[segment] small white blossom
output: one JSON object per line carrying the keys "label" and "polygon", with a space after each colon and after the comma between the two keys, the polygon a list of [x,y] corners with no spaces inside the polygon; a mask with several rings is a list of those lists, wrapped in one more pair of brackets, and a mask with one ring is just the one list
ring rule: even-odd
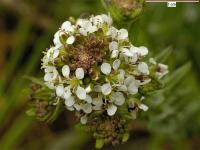
{"label": "small white blossom", "polygon": [[71,24],[71,22],[67,21],[66,21],[62,24],[61,29],[62,30],[64,30],[68,32],[74,32],[74,28]]}

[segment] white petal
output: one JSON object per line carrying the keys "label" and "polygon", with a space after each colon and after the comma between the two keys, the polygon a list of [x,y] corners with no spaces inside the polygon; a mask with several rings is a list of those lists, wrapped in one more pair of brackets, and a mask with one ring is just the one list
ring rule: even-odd
{"label": "white petal", "polygon": [[73,44],[75,40],[74,36],[70,36],[67,40],[66,43],[69,44]]}
{"label": "white petal", "polygon": [[108,63],[103,63],[101,66],[101,72],[107,75],[110,74],[111,70],[111,65]]}
{"label": "white petal", "polygon": [[65,105],[70,107],[74,105],[75,101],[74,102],[74,97],[70,96],[72,97],[70,97],[66,99],[65,100]]}
{"label": "white petal", "polygon": [[123,91],[123,92],[127,91],[127,86],[123,85],[121,85],[118,87],[118,91]]}
{"label": "white petal", "polygon": [[128,87],[128,91],[130,94],[134,94],[138,93],[138,85],[137,87],[136,83],[132,82]]}
{"label": "white petal", "polygon": [[63,44],[60,42],[60,36],[59,38],[60,32],[61,31],[57,31],[54,35],[54,40],[53,38],[54,45],[59,45],[59,46]]}
{"label": "white petal", "polygon": [[150,63],[156,65],[157,63],[154,58],[150,58],[149,61]]}
{"label": "white petal", "polygon": [[138,107],[144,111],[147,111],[148,110],[148,106],[144,104],[140,104]]}
{"label": "white petal", "polygon": [[109,16],[104,14],[100,15],[102,16],[103,21],[107,23],[109,25],[113,24],[112,23],[112,18]]}
{"label": "white petal", "polygon": [[138,53],[140,54],[138,55],[145,56],[148,54],[148,49],[146,47],[142,46],[140,46],[139,49]]}
{"label": "white petal", "polygon": [[98,98],[93,98],[92,103],[93,104],[97,106],[102,106],[103,103],[102,98],[103,97],[96,97]]}
{"label": "white petal", "polygon": [[44,77],[44,81],[47,81],[45,82],[51,81],[52,77],[51,73],[46,73]]}
{"label": "white petal", "polygon": [[109,107],[108,105],[107,112],[109,116],[113,116],[116,112],[117,111],[117,107],[114,105],[110,105]]}
{"label": "white petal", "polygon": [[129,38],[128,37],[128,31],[125,29],[120,29],[118,33],[118,39],[121,40]]}
{"label": "white petal", "polygon": [[55,51],[54,49],[53,57],[54,59],[58,57],[59,55],[59,50],[57,48]]}
{"label": "white petal", "polygon": [[84,78],[84,72],[83,68],[77,68],[75,72],[76,78],[80,80]]}
{"label": "white petal", "polygon": [[96,92],[101,92],[101,86],[99,85],[95,85],[93,90]]}
{"label": "white petal", "polygon": [[60,97],[64,94],[64,89],[63,85],[60,85],[56,87],[56,92],[57,96],[61,96]]}
{"label": "white petal", "polygon": [[119,51],[117,50],[113,50],[111,54],[111,58],[114,58],[118,57]]}
{"label": "white petal", "polygon": [[118,59],[117,59],[113,62],[113,66],[112,66],[114,70],[117,70],[119,67],[121,63],[122,62]]}
{"label": "white petal", "polygon": [[82,116],[80,120],[80,121],[82,124],[86,124],[87,122],[87,116],[85,115],[86,116]]}
{"label": "white petal", "polygon": [[63,96],[65,99],[69,99],[67,98],[71,97],[71,93],[70,86],[66,87],[65,86],[65,91]]}
{"label": "white petal", "polygon": [[125,101],[125,98],[122,92],[115,92],[111,94],[111,95],[112,102],[113,100],[115,104],[119,106],[123,105]]}
{"label": "white petal", "polygon": [[86,97],[86,93],[85,89],[79,86],[78,85],[76,92],[77,97],[82,100],[84,100]]}
{"label": "white petal", "polygon": [[146,63],[142,62],[140,64],[139,62],[137,69],[138,67],[138,71],[142,73],[143,74],[144,74],[148,75],[149,73],[148,65]]}
{"label": "white petal", "polygon": [[121,69],[120,68],[120,72],[117,76],[118,82],[121,83],[124,81],[125,71]]}
{"label": "white petal", "polygon": [[101,89],[103,94],[105,95],[109,95],[111,93],[112,89],[111,85],[109,84],[111,83],[107,83],[103,85],[102,85]]}
{"label": "white petal", "polygon": [[86,87],[85,91],[86,89],[86,93],[90,93],[92,90],[92,85],[90,84]]}
{"label": "white petal", "polygon": [[90,95],[86,95],[85,101],[89,103],[92,103],[92,99]]}
{"label": "white petal", "polygon": [[82,108],[84,112],[88,114],[92,112],[92,105],[88,103],[84,104]]}
{"label": "white petal", "polygon": [[118,48],[118,43],[115,41],[113,41],[109,43],[109,50],[111,51],[119,49]]}
{"label": "white petal", "polygon": [[70,71],[70,69],[68,65],[64,65],[62,68],[62,73],[64,77],[69,77]]}
{"label": "white petal", "polygon": [[133,82],[135,82],[135,78],[133,76],[129,75],[124,81],[124,84],[127,86],[131,84]]}
{"label": "white petal", "polygon": [[84,28],[80,28],[79,31],[82,35],[87,36],[87,32]]}
{"label": "white petal", "polygon": [[74,108],[78,111],[82,110],[81,109],[81,106],[78,104],[74,104]]}

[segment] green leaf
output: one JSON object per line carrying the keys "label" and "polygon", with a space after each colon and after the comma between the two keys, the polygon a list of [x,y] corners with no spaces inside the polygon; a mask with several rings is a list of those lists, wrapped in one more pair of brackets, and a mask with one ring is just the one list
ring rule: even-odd
{"label": "green leaf", "polygon": [[155,58],[156,61],[162,63],[166,62],[166,61],[172,53],[172,47],[170,46],[166,48],[159,53]]}
{"label": "green leaf", "polygon": [[34,108],[30,108],[30,109],[26,111],[26,114],[29,116],[35,116],[35,109]]}

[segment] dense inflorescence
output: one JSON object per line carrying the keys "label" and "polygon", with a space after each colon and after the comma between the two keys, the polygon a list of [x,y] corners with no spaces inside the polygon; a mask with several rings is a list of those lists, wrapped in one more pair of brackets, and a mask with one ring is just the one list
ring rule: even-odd
{"label": "dense inflorescence", "polygon": [[[158,63],[152,58],[147,61],[146,57],[148,53],[148,49],[143,46],[137,47],[131,44],[128,37],[128,31],[125,29],[116,29],[112,24],[112,20],[109,15],[101,14],[103,15],[93,16],[87,19],[79,19],[73,22],[67,21],[63,23],[61,27],[54,36],[54,45],[44,52],[44,56],[42,60],[42,68],[45,72],[44,79],[46,86],[50,89],[55,92],[53,105],[59,104],[57,102],[62,102],[68,110],[75,111],[82,124],[88,124],[92,129],[96,128],[94,136],[106,138],[108,142],[117,143],[121,140],[120,132],[127,132],[125,128],[126,117],[135,119],[137,111],[141,110],[148,111],[148,106],[142,103],[145,98],[145,93],[157,90],[159,81],[168,71],[168,67],[166,65]],[[104,135],[103,128],[106,130]],[[116,139],[115,142],[111,139]],[[110,130],[109,133],[106,129]]]}

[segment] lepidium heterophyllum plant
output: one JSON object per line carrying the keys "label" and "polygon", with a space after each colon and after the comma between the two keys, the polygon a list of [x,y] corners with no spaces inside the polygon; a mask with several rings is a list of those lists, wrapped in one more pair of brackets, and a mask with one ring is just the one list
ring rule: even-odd
{"label": "lepidium heterophyllum plant", "polygon": [[49,122],[56,119],[57,115],[62,111],[73,111],[82,126],[96,138],[96,147],[99,148],[106,144],[111,144],[115,145],[127,141],[129,136],[130,126],[140,111],[146,111],[150,108],[145,104],[145,97],[147,93],[163,88],[160,80],[164,75],[168,73],[168,66],[158,63],[152,58],[147,58],[148,50],[145,46],[135,47],[129,40],[128,32],[125,28],[118,29],[113,26],[113,21],[110,15],[102,14],[96,16],[92,15],[88,18],[65,21],[54,35],[53,44],[50,48],[45,51],[42,60],[41,67],[44,72],[43,82],[32,78],[35,83],[32,87],[32,91],[30,105],[30,109],[26,112],[40,120]]}

